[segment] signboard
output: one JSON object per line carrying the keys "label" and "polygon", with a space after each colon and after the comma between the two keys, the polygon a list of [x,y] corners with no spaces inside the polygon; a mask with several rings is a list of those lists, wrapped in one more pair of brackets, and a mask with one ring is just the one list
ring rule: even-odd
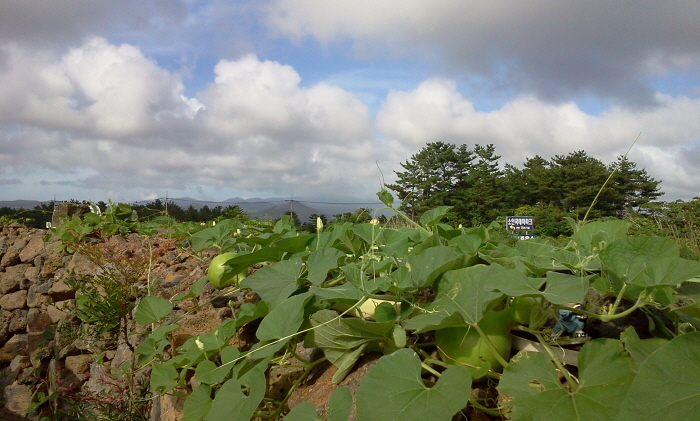
{"label": "signboard", "polygon": [[509,238],[516,238],[520,240],[527,240],[535,238],[537,236],[534,234],[522,234],[520,235],[509,235]]}
{"label": "signboard", "polygon": [[529,231],[534,230],[534,216],[506,216],[506,229],[509,231]]}

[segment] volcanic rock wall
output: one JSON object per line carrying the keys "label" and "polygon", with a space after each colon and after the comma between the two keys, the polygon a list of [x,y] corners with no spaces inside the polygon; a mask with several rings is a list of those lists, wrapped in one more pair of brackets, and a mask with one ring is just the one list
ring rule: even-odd
{"label": "volcanic rock wall", "polygon": [[[28,228],[13,224],[0,227],[0,400],[0,420],[40,419],[40,414],[26,412],[32,402],[38,399],[37,391],[69,393],[82,400],[97,395],[104,397],[124,386],[109,376],[132,357],[132,350],[141,335],[134,335],[131,344],[117,342],[100,350],[104,344],[78,339],[74,333],[80,329],[80,321],[69,311],[75,307],[76,293],[67,281],[83,279],[99,272],[100,268],[80,253],[70,254],[62,250],[58,242],[43,240],[48,231]],[[205,275],[205,261],[175,248],[175,241],[134,236],[114,238],[125,244],[122,248],[126,254],[134,243],[158,251],[141,283],[151,282],[160,296],[168,299],[179,292],[187,291],[190,286]],[[179,323],[180,327],[172,336],[183,342],[186,338],[211,330],[223,319],[230,316],[230,309],[222,305],[212,306],[211,299],[215,292],[211,287],[197,298],[181,301],[174,312],[180,315],[201,303],[198,313],[185,316]],[[170,403],[167,399],[158,399],[151,410],[152,420],[167,420]],[[44,416],[51,410],[50,405],[44,405]]]}

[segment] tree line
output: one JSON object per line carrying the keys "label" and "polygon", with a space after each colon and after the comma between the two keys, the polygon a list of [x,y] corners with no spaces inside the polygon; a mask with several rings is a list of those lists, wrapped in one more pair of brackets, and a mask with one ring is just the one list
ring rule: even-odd
{"label": "tree line", "polygon": [[487,224],[507,215],[523,215],[534,216],[540,233],[551,236],[570,234],[568,225],[562,218],[568,216],[581,219],[588,213],[588,219],[607,217],[619,217],[627,213],[634,212],[663,195],[659,187],[660,181],[653,178],[624,156],[619,156],[614,163],[606,164],[581,150],[547,159],[538,155],[527,159],[520,167],[507,163],[501,166],[493,144],[482,146],[477,144],[473,147],[442,142],[433,142],[428,144],[401,165],[404,170],[396,171],[397,181],[386,186],[396,192],[401,202],[401,210],[412,216],[418,216],[432,208],[445,205],[453,207],[448,216],[449,222],[455,224],[474,225]]}
{"label": "tree line", "polygon": [[[192,205],[185,207],[180,206],[170,201],[166,202],[159,199],[145,204],[130,204],[131,209],[135,211],[142,222],[158,217],[167,216],[178,222],[204,222],[225,219],[237,219],[244,220],[248,219],[248,214],[236,205],[210,207],[205,205],[200,208],[196,208]],[[54,202],[47,202],[30,209],[15,209],[7,207],[0,207],[0,223],[16,222],[32,228],[45,228],[52,219]],[[95,203],[103,212],[109,205],[103,201]],[[71,200],[70,202],[83,204],[87,205],[90,202],[84,201]]]}

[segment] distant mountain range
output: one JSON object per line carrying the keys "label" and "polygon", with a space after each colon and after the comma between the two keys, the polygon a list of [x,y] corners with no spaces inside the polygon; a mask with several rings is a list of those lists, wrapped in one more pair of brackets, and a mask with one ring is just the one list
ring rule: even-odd
{"label": "distant mountain range", "polygon": [[[168,198],[167,201],[185,209],[191,206],[197,209],[207,206],[211,208],[217,207],[238,206],[254,218],[263,219],[267,218],[278,219],[287,212],[291,210],[295,212],[301,222],[307,222],[312,214],[325,215],[328,219],[332,219],[334,215],[349,212],[353,212],[359,208],[363,207],[375,209],[384,206],[378,202],[374,203],[332,203],[316,201],[292,200],[281,198],[257,198],[245,199],[237,197],[228,199],[222,202],[204,201],[188,197]],[[0,207],[8,207],[14,209],[31,209],[42,204],[51,203],[50,201],[15,200],[13,201],[0,201]],[[130,203],[130,204],[145,205],[155,200],[145,200]],[[390,216],[390,212],[383,211],[379,214]],[[166,201],[162,197],[160,201]]]}

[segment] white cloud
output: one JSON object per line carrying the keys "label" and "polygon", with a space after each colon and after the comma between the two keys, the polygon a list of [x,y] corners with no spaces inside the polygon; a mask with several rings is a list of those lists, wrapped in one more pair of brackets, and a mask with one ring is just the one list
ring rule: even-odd
{"label": "white cloud", "polygon": [[187,112],[186,105],[181,98],[183,86],[179,79],[144,56],[137,48],[127,45],[115,46],[100,38],[93,38],[79,47],[72,48],[60,58],[54,59],[48,54],[33,54],[17,47],[4,47],[8,58],[5,68],[0,70],[0,104],[0,120],[18,122],[35,126],[77,130],[87,135],[98,136],[133,136],[154,130],[158,117],[165,113],[177,113]]}
{"label": "white cloud", "polygon": [[528,96],[515,98],[499,109],[488,112],[476,111],[469,100],[456,91],[456,83],[443,79],[428,79],[413,90],[390,93],[377,116],[377,127],[392,140],[402,155],[400,159],[405,160],[428,142],[443,141],[458,144],[494,144],[503,164],[508,163],[519,166],[528,158],[539,155],[547,159],[556,155],[564,155],[577,150],[584,150],[590,155],[611,164],[617,156],[624,154],[641,131],[641,137],[630,153],[630,159],[646,169],[652,177],[663,180],[662,190],[668,190],[670,196],[688,198],[694,196],[700,173],[684,157],[689,153],[686,146],[700,138],[700,122],[696,117],[700,112],[700,99],[676,98],[658,95],[656,100],[662,105],[657,108],[640,110],[617,108],[598,116],[587,115],[572,102],[555,105]]}
{"label": "white cloud", "polygon": [[196,98],[185,98],[180,79],[145,57],[138,48],[128,45],[115,46],[100,38],[95,38],[57,58],[46,56],[35,59],[18,47],[12,50],[10,66],[0,74],[0,104],[14,104],[3,111],[0,121],[16,126],[13,131],[3,130],[0,142],[3,146],[2,164],[17,171],[42,168],[60,172],[81,168],[72,185],[114,191],[125,185],[151,190],[159,188],[187,188],[192,186],[231,187],[251,191],[273,191],[282,194],[324,194],[330,196],[365,193],[366,183],[356,183],[353,177],[364,177],[373,171],[362,168],[365,163],[374,163],[377,151],[374,145],[371,117],[366,106],[352,94],[337,87],[321,83],[310,87],[301,87],[301,77],[289,66],[248,55],[234,61],[222,59],[215,68],[215,80]]}

